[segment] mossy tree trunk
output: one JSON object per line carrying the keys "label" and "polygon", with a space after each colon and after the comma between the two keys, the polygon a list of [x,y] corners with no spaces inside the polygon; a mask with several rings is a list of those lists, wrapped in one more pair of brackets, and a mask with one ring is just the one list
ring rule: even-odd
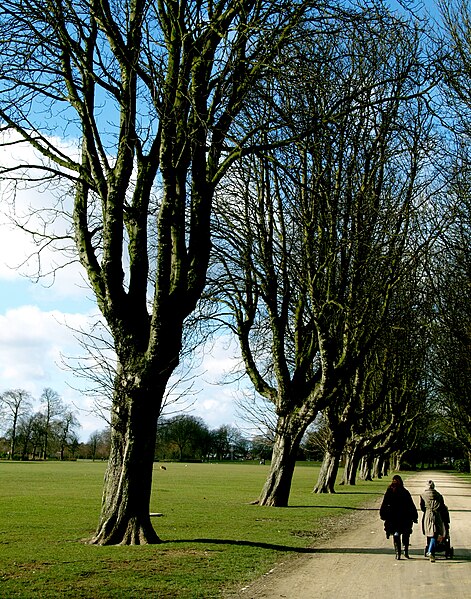
{"label": "mossy tree trunk", "polygon": [[111,449],[105,478],[100,519],[97,530],[92,542],[98,544],[131,544],[158,543],[160,540],[151,523],[149,512],[151,494],[157,417],[154,387],[144,392],[141,388],[139,401],[129,402],[129,408],[126,407],[126,401],[121,402],[119,413],[116,406],[113,410],[112,421]]}
{"label": "mossy tree trunk", "polygon": [[274,441],[270,467],[265,483],[258,500],[258,504],[262,506],[283,507],[287,507],[288,505],[292,481],[300,444],[304,431],[306,427],[294,422],[288,418],[280,418],[278,421],[278,426]]}
{"label": "mossy tree trunk", "polygon": [[335,483],[339,467],[340,455],[329,450],[326,450],[316,484],[313,490],[314,493],[335,493]]}
{"label": "mossy tree trunk", "polygon": [[352,440],[352,442],[347,449],[346,454],[344,472],[341,483],[343,485],[355,485],[357,473],[363,453],[363,445],[361,440]]}

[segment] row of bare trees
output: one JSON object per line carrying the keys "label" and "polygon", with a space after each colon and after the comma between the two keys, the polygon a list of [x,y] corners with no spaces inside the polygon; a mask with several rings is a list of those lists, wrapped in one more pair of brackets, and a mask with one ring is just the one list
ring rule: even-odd
{"label": "row of bare trees", "polygon": [[[210,429],[206,423],[200,418],[189,414],[182,413],[169,417],[161,417],[159,420],[155,451],[155,461],[174,461],[245,460],[257,456],[270,457],[264,451],[269,443],[265,442],[263,447],[257,442],[246,439],[238,429],[229,425],[223,425],[215,429]],[[86,443],[80,444],[77,453],[79,457],[93,460],[102,459],[108,459],[110,452],[110,429],[106,428],[100,431],[93,432]]]}
{"label": "row of bare trees", "polygon": [[57,392],[50,388],[45,388],[39,399],[39,410],[33,411],[34,400],[29,392],[21,389],[7,390],[0,395],[0,421],[5,438],[9,440],[9,447],[7,453],[8,459],[47,459],[51,457],[57,457],[62,460],[68,455],[73,457],[78,444],[77,431],[80,426],[75,411],[65,404]]}
{"label": "row of bare trees", "polygon": [[316,491],[333,491],[340,458],[349,444],[351,451],[349,482],[355,481],[354,464],[361,452],[390,451],[421,410],[425,335],[424,288],[425,258],[436,231],[434,226],[424,234],[427,214],[433,207],[437,175],[432,160],[440,151],[431,113],[427,110],[428,90],[432,85],[430,64],[424,60],[421,33],[384,10],[349,23],[349,27],[303,37],[290,48],[291,71],[277,78],[276,105],[266,107],[268,113],[291,115],[281,131],[261,133],[260,145],[264,150],[238,162],[218,194],[214,222],[214,262],[210,270],[210,294],[222,307],[221,316],[239,340],[245,369],[257,393],[273,406],[276,418],[271,470],[258,501],[261,505],[287,506],[297,451],[305,431],[321,411],[331,433]]}
{"label": "row of bare trees", "polygon": [[[160,542],[148,516],[157,425],[169,379],[179,363],[189,321],[204,294],[201,310],[234,333],[240,344],[243,365],[257,397],[264,400],[275,417],[271,468],[258,502],[263,505],[287,506],[297,450],[307,428],[321,411],[329,428],[328,448],[317,491],[332,490],[340,454],[347,448],[351,483],[360,454],[383,461],[393,449],[400,452],[412,439],[427,389],[430,342],[438,300],[431,295],[439,283],[429,284],[434,244],[449,230],[449,195],[456,168],[454,148],[466,146],[467,119],[460,121],[462,129],[446,128],[457,108],[469,107],[466,3],[458,0],[456,11],[442,4],[444,34],[421,16],[391,10],[379,0],[346,3],[291,0],[223,0],[194,2],[137,0],[64,1],[5,0],[0,21],[0,114],[4,148],[31,146],[35,157],[0,166],[2,179],[13,200],[19,185],[32,181],[58,196],[51,215],[43,211],[40,230],[35,230],[39,253],[53,245],[79,259],[110,332],[117,360],[111,411],[111,445],[100,519],[93,542],[101,544]],[[60,214],[68,225],[59,231],[52,229]],[[454,187],[458,206],[467,187]],[[66,134],[79,141],[65,146]],[[442,112],[441,101],[448,97],[447,112]]]}

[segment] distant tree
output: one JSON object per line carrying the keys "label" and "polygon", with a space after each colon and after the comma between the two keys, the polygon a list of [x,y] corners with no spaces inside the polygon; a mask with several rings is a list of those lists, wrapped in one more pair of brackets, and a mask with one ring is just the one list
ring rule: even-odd
{"label": "distant tree", "polygon": [[97,432],[96,457],[100,459],[106,459],[110,456],[111,438],[111,431],[109,427]]}
{"label": "distant tree", "polygon": [[53,430],[58,442],[60,461],[64,460],[66,448],[76,447],[78,442],[76,432],[80,425],[80,424],[74,412],[67,409],[63,414],[61,419],[54,420]]}
{"label": "distant tree", "polygon": [[182,414],[169,419],[165,424],[165,440],[167,444],[176,448],[178,459],[182,461],[185,457],[194,459],[197,454],[201,459],[201,442],[209,433],[207,427],[202,419],[194,416]]}
{"label": "distant tree", "polygon": [[273,450],[273,439],[268,436],[256,435],[251,442],[251,449],[253,456],[262,461],[266,460],[270,458]]}
{"label": "distant tree", "polygon": [[231,454],[231,447],[233,447],[230,434],[229,427],[225,426],[218,427],[218,429],[211,431],[211,438],[212,442],[211,445],[212,453],[217,460],[222,460],[230,458]]}
{"label": "distant tree", "polygon": [[8,456],[8,451],[10,446],[9,442],[7,438],[3,436],[0,436],[0,454],[3,458]]}
{"label": "distant tree", "polygon": [[50,388],[45,388],[40,398],[40,401],[44,418],[44,434],[43,455],[43,459],[47,459],[48,455],[48,447],[49,435],[51,431],[52,425],[54,419],[62,417],[66,411],[66,407],[63,401],[57,392]]}
{"label": "distant tree", "polygon": [[99,441],[99,432],[95,430],[90,436],[87,443],[89,456],[92,460],[92,462],[96,460]]}
{"label": "distant tree", "polygon": [[27,416],[32,408],[32,398],[30,393],[21,389],[17,389],[15,390],[8,390],[1,394],[0,398],[0,402],[2,406],[9,429],[10,441],[10,446],[9,459],[14,459],[16,451],[17,429],[21,418]]}
{"label": "distant tree", "polygon": [[40,457],[44,446],[44,441],[43,441],[45,432],[44,419],[44,415],[40,411],[23,416],[20,420],[18,428],[18,444],[21,448],[20,454],[22,460],[27,460],[30,455],[33,460]]}
{"label": "distant tree", "polygon": [[249,442],[244,437],[238,428],[228,425],[224,425],[211,431],[211,453],[215,456],[217,460],[238,459],[244,459],[249,452]]}
{"label": "distant tree", "polygon": [[231,459],[246,459],[251,449],[251,445],[249,441],[237,427],[231,426],[226,425],[226,428],[230,445]]}

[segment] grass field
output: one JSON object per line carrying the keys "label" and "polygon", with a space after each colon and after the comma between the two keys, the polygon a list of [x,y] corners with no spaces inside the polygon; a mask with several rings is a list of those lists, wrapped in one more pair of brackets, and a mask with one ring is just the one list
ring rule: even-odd
{"label": "grass field", "polygon": [[296,466],[289,508],[268,508],[249,504],[260,494],[269,466],[239,463],[219,464],[190,464],[168,463],[164,472],[156,463],[151,511],[163,514],[152,519],[163,544],[135,547],[101,547],[87,544],[85,540],[92,536],[98,520],[105,463],[79,462],[0,462],[0,597],[43,598],[151,598],[207,599],[221,597],[224,591],[239,588],[271,568],[276,562],[306,550],[337,521],[382,495],[390,479],[360,484],[354,487],[339,487],[335,495],[316,495],[311,492],[319,471],[315,464],[303,463]]}

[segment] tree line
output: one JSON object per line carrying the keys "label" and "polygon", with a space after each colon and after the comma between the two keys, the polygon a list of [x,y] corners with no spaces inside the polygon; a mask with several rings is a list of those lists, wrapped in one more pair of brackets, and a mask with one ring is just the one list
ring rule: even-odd
{"label": "tree line", "polygon": [[16,459],[46,459],[53,458],[62,460],[75,457],[79,444],[77,433],[80,426],[76,413],[61,398],[57,392],[50,388],[45,388],[38,401],[40,406],[38,411],[34,411],[33,406],[36,402],[30,393],[21,389],[11,389],[0,394],[0,421],[4,434],[0,455],[11,460]]}
{"label": "tree line", "polygon": [[[80,442],[76,437],[77,420],[68,427],[70,416],[55,392],[46,388],[40,398],[44,400],[39,411],[33,412],[26,392],[18,390],[5,392],[2,396],[2,416],[3,434],[0,438],[0,458],[7,459],[34,460],[55,459],[105,461],[109,460],[111,445],[111,432],[109,427],[94,431],[86,442]],[[154,458],[156,462],[176,461],[193,462],[228,461],[253,461],[269,465],[272,456],[274,439],[268,428],[264,434],[245,435],[239,428],[232,425],[222,425],[211,430],[201,417],[181,413],[171,417],[163,417],[159,419]],[[430,418],[428,423],[424,418],[422,432],[406,450],[393,455],[392,468],[398,468],[398,461],[407,469],[437,467],[463,469],[465,463],[463,448],[449,435],[446,420],[434,421]],[[299,447],[296,460],[321,463],[328,448],[331,431],[322,413],[307,430]],[[374,477],[381,477],[388,472],[372,470],[368,461],[363,459],[357,475],[363,480],[369,480]],[[348,450],[342,453],[343,476],[339,484],[352,484]],[[7,403],[16,398],[17,423],[14,427],[14,414],[8,410]],[[48,411],[51,416],[48,436],[45,432]],[[17,449],[12,453],[13,445]]]}
{"label": "tree line", "polygon": [[[35,238],[40,250],[53,246],[81,262],[110,335],[117,362],[112,381],[110,451],[100,518],[93,540],[97,544],[159,543],[149,515],[153,463],[167,387],[176,368],[201,340],[228,330],[240,345],[241,371],[254,390],[246,405],[253,416],[264,423],[272,441],[270,468],[258,504],[287,507],[296,459],[308,429],[322,417],[325,449],[316,492],[333,492],[341,457],[346,455],[345,482],[354,485],[356,474],[381,475],[392,463],[397,468],[432,420],[442,423],[466,453],[471,451],[471,413],[468,388],[470,335],[469,142],[471,102],[469,36],[470,11],[465,0],[438,1],[439,19],[434,21],[404,2],[400,11],[379,0],[342,2],[222,0],[196,3],[142,0],[93,2],[49,0],[46,12],[40,0],[5,0],[0,25],[0,114],[6,147],[27,143],[36,151],[34,160],[1,166],[1,176],[14,199],[18,187],[33,181],[57,197],[52,212],[43,214]],[[70,149],[60,142],[72,131],[80,143]],[[60,215],[70,224],[65,231],[53,229]]]}

